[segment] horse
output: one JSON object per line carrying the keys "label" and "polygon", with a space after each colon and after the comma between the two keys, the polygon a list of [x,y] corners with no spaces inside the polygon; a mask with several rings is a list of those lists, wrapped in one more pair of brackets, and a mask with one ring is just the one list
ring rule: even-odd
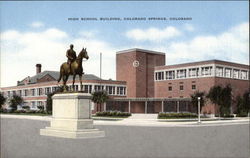
{"label": "horse", "polygon": [[58,80],[58,84],[62,78],[63,80],[63,88],[65,92],[66,90],[66,84],[69,76],[72,75],[73,75],[73,83],[72,85],[74,89],[75,78],[77,74],[78,76],[79,74],[79,78],[81,87],[80,88],[82,92],[82,75],[84,74],[82,66],[82,62],[83,58],[86,58],[88,61],[89,57],[86,48],[83,48],[79,54],[78,55],[76,59],[76,60],[71,63],[71,72],[70,70],[70,66],[67,62],[63,63],[60,67],[60,75]]}

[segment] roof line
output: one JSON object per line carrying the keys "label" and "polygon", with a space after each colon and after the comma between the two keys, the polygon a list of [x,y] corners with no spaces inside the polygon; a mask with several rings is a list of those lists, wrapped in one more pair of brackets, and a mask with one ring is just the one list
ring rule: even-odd
{"label": "roof line", "polygon": [[248,66],[250,65],[242,64],[234,62],[227,61],[215,59],[210,59],[212,60],[205,60],[192,62],[188,62],[177,64],[167,65],[155,66],[155,68],[158,67],[173,66],[179,66],[187,64],[196,64],[206,62],[222,62],[231,64],[235,64],[243,66]]}
{"label": "roof line", "polygon": [[164,52],[160,52],[156,51],[148,50],[137,48],[134,48],[125,50],[119,51],[117,51],[116,54],[128,53],[134,51],[139,51],[145,53],[157,54],[161,55],[165,55],[165,53]]}

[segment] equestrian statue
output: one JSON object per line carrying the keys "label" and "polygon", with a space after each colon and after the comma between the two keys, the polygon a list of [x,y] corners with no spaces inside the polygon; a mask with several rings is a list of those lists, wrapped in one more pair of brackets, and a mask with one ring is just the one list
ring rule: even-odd
{"label": "equestrian statue", "polygon": [[58,84],[62,78],[63,82],[63,88],[65,92],[66,90],[66,84],[69,76],[72,75],[73,75],[73,82],[72,87],[74,88],[75,79],[76,75],[79,75],[80,85],[81,85],[80,88],[82,92],[82,75],[84,74],[83,70],[82,65],[83,58],[86,58],[88,61],[89,57],[86,48],[83,48],[80,53],[76,57],[76,53],[73,49],[74,46],[71,43],[69,51],[67,49],[66,56],[68,59],[68,61],[64,63],[60,66],[60,76],[58,80]]}

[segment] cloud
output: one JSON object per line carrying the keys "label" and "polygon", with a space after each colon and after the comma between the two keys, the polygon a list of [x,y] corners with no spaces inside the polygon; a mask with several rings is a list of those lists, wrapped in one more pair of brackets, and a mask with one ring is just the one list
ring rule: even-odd
{"label": "cloud", "polygon": [[203,60],[216,59],[229,61],[247,64],[249,63],[249,23],[242,23],[228,30],[217,35],[201,36],[197,36],[189,40],[180,42],[173,42],[166,46],[154,46],[150,48],[153,49],[166,52],[167,64],[174,64],[186,62],[190,62]]}
{"label": "cloud", "polygon": [[194,30],[194,29],[193,25],[189,24],[185,24],[184,27],[184,29],[190,32],[193,32]]}
{"label": "cloud", "polygon": [[[133,45],[127,46],[114,46],[106,41],[98,40],[94,31],[84,30],[80,31],[77,37],[71,35],[62,30],[55,28],[49,28],[39,32],[22,32],[18,30],[8,30],[0,33],[1,62],[1,86],[12,86],[16,85],[16,81],[26,77],[35,75],[35,66],[38,62],[42,64],[42,71],[47,70],[51,70],[58,71],[61,64],[66,61],[66,51],[71,43],[75,45],[74,49],[78,54],[84,45],[87,49],[88,53],[90,57],[88,61],[83,62],[83,66],[85,73],[99,75],[99,67],[100,51],[102,54],[102,59],[103,71],[102,75],[104,79],[115,78],[115,52],[121,50],[135,47],[157,51],[166,52],[166,65],[179,63],[213,59],[225,60],[239,63],[248,64],[249,60],[249,23],[243,23],[215,35],[200,35],[184,41],[173,41],[169,40],[166,44],[152,42],[146,45],[140,42],[134,42]],[[163,38],[160,40],[168,40]],[[149,32],[149,29],[144,31]]]}
{"label": "cloud", "polygon": [[159,42],[163,40],[172,39],[170,38],[176,37],[181,35],[181,32],[174,27],[170,26],[167,27],[163,29],[153,28],[153,27],[148,29],[142,30],[144,29],[133,29],[126,32],[126,36],[131,39],[138,41],[144,41]]}
{"label": "cloud", "polygon": [[88,31],[81,31],[80,34],[83,38],[87,38],[88,39],[96,37],[96,36],[98,33],[98,31],[96,30],[90,30]]}
{"label": "cloud", "polygon": [[106,42],[92,38],[88,37],[88,38],[80,36],[75,38],[73,38],[65,32],[56,28],[50,28],[39,32],[23,32],[16,30],[9,30],[1,33],[1,87],[6,86],[12,86],[16,85],[17,80],[21,80],[26,77],[35,75],[35,66],[38,62],[42,64],[42,71],[47,70],[59,71],[59,68],[62,63],[67,61],[66,55],[66,51],[71,43],[75,46],[74,48],[77,53],[79,53],[83,46],[86,47],[90,57],[88,61],[83,62],[83,66],[85,73],[90,74],[94,74],[99,76],[99,56],[101,51],[103,55],[103,71],[102,75],[105,80],[110,78],[115,79],[115,52],[120,49],[116,49]]}
{"label": "cloud", "polygon": [[35,28],[39,28],[44,26],[45,25],[41,22],[37,21],[32,23],[31,24],[30,26]]}

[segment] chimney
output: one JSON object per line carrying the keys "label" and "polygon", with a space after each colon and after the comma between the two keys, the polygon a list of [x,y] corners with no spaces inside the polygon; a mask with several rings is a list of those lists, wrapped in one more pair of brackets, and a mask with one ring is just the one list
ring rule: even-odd
{"label": "chimney", "polygon": [[41,69],[42,65],[40,64],[36,64],[36,74],[37,74],[41,73]]}

